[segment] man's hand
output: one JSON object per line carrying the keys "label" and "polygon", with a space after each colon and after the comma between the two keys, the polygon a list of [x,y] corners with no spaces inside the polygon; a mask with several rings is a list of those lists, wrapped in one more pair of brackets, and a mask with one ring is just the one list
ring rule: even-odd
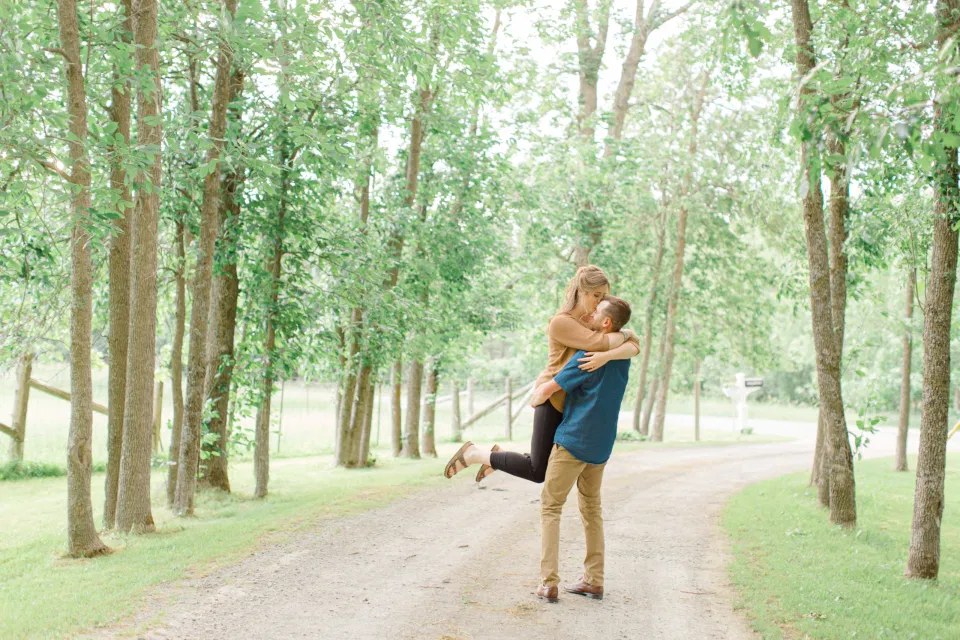
{"label": "man's hand", "polygon": [[621,333],[623,333],[625,337],[625,342],[631,340],[631,338],[636,339],[639,343],[639,337],[636,333],[629,329],[621,329]]}
{"label": "man's hand", "polygon": [[586,352],[583,357],[578,360],[579,364],[579,369],[590,372],[592,372],[602,367],[610,361],[610,355],[611,351],[606,352]]}

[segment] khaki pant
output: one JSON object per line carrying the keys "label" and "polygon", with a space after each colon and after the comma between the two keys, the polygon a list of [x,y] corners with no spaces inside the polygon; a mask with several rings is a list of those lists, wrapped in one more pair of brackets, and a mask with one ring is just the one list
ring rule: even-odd
{"label": "khaki pant", "polygon": [[549,461],[541,498],[542,552],[541,561],[541,582],[549,587],[558,585],[560,519],[563,506],[574,484],[577,485],[581,518],[584,528],[586,543],[586,552],[583,577],[590,585],[603,586],[604,570],[604,539],[600,492],[605,464],[593,465],[581,462],[560,445],[554,445]]}

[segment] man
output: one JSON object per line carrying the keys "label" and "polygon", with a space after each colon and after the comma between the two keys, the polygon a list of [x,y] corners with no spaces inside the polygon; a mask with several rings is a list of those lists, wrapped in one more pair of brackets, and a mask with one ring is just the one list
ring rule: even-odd
{"label": "man", "polygon": [[[556,432],[541,497],[542,550],[541,563],[541,582],[536,594],[550,602],[558,602],[559,533],[561,510],[574,484],[578,487],[579,505],[586,541],[584,572],[579,582],[564,587],[566,592],[597,599],[603,599],[604,557],[604,539],[600,492],[604,467],[610,456],[616,437],[620,408],[627,383],[630,360],[618,360],[607,362],[602,354],[587,355],[580,350],[555,377],[537,388],[531,401],[532,407],[541,404],[560,388],[566,392],[563,419]],[[630,320],[631,310],[626,300],[606,295],[590,318],[593,327],[606,333],[618,331]]]}

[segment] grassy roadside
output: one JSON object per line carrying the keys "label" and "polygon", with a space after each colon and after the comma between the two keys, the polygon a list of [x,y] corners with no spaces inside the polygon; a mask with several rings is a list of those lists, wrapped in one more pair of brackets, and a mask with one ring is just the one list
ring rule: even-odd
{"label": "grassy roadside", "polygon": [[[350,471],[332,468],[330,456],[273,459],[271,466],[271,493],[266,500],[253,500],[252,462],[231,463],[232,495],[201,493],[198,497],[196,519],[176,519],[164,505],[164,477],[158,472],[152,477],[154,516],[159,531],[148,536],[104,535],[104,540],[116,553],[96,560],[72,560],[64,557],[66,499],[64,478],[44,478],[0,483],[0,617],[0,639],[63,637],[81,629],[106,625],[129,614],[151,586],[209,570],[233,560],[262,544],[269,544],[289,532],[312,524],[319,518],[341,516],[382,505],[424,488],[443,484],[442,467],[459,445],[441,442],[438,446],[440,458],[415,461],[393,459],[387,450],[377,450],[378,468]],[[615,451],[694,445],[681,432],[664,443],[618,442]],[[104,474],[97,473],[92,482],[95,520],[101,522]],[[705,432],[699,446],[716,446],[736,443],[731,434]],[[763,436],[746,436],[739,442],[766,442],[771,439]],[[528,443],[514,440],[507,448],[522,451]]]}
{"label": "grassy roadside", "polygon": [[[195,519],[176,519],[163,504],[163,478],[154,473],[154,515],[159,532],[145,536],[106,535],[104,539],[116,553],[96,560],[73,560],[63,557],[65,534],[65,480],[58,478],[0,483],[0,522],[4,522],[0,536],[0,638],[60,637],[79,629],[105,625],[129,613],[148,587],[228,562],[268,539],[325,517],[339,516],[384,504],[416,489],[441,483],[442,462],[437,460],[407,461],[391,460],[375,470],[349,471],[330,468],[328,457],[276,460],[271,468],[271,495],[265,500],[253,500],[252,464],[243,462],[232,467],[233,496],[200,494]],[[98,522],[102,508],[103,474],[96,474],[93,481],[95,513]]]}
{"label": "grassy roadside", "polygon": [[[734,558],[729,571],[742,597],[741,605],[763,638],[895,638],[950,639],[960,637],[960,472],[960,455],[950,454],[947,461],[946,500],[942,530],[940,579],[935,585],[906,580],[903,576],[910,540],[915,474],[893,472],[891,459],[870,460],[856,464],[858,527],[850,532],[830,525],[826,513],[817,506],[815,490],[806,487],[807,473],[793,474],[752,485],[733,498],[725,509],[723,523],[733,542]],[[910,469],[915,469],[916,459],[910,460]]]}

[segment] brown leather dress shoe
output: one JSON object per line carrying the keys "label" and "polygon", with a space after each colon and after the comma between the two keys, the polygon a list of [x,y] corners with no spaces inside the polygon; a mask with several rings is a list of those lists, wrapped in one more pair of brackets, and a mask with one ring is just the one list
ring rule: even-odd
{"label": "brown leather dress shoe", "polygon": [[542,584],[539,585],[536,593],[539,598],[548,600],[546,602],[554,603],[558,602],[558,596],[559,590],[557,586],[549,586]]}
{"label": "brown leather dress shoe", "polygon": [[575,584],[567,585],[563,588],[566,592],[587,597],[592,599],[601,600],[603,599],[604,590],[602,586],[594,586],[588,583],[582,578]]}

